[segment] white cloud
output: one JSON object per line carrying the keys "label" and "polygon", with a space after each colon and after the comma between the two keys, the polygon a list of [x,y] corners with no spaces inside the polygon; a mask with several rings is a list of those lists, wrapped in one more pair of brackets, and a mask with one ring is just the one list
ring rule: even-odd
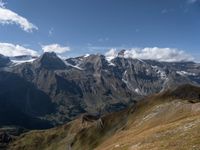
{"label": "white cloud", "polygon": [[0,6],[1,8],[5,8],[5,3],[1,0],[0,1]]}
{"label": "white cloud", "polygon": [[199,0],[188,0],[188,3],[193,4],[197,2]]}
{"label": "white cloud", "polygon": [[19,45],[15,45],[11,43],[0,43],[0,54],[7,56],[13,57],[13,56],[28,55],[34,56],[38,56],[38,52],[34,50],[30,49],[24,47]]}
{"label": "white cloud", "polygon": [[[192,56],[184,52],[184,51],[172,48],[160,48],[156,47],[150,48],[152,47],[149,47],[145,48],[133,48],[129,50],[126,50],[124,54],[124,57],[129,58],[138,59],[142,59],[146,60],[148,59],[160,61],[169,62],[189,61],[193,61],[195,59]],[[116,57],[116,51],[112,50],[111,50],[106,54],[108,58],[112,58]]]}
{"label": "white cloud", "polygon": [[166,9],[164,9],[160,12],[163,14],[169,13],[168,12],[168,10]]}
{"label": "white cloud", "polygon": [[20,26],[23,30],[27,32],[31,32],[35,29],[36,30],[38,30],[38,27],[31,23],[25,18],[10,10],[4,7],[4,4],[1,0],[0,3],[0,24],[16,24]]}
{"label": "white cloud", "polygon": [[100,38],[99,37],[98,42],[108,42],[110,40],[107,36],[106,38]]}
{"label": "white cloud", "polygon": [[49,36],[52,36],[54,31],[54,28],[50,28],[49,32],[48,33]]}
{"label": "white cloud", "polygon": [[60,54],[64,53],[68,51],[70,51],[70,47],[60,46],[62,45],[56,44],[51,44],[49,45],[43,45],[42,48],[44,52],[54,52]]}
{"label": "white cloud", "polygon": [[161,12],[163,14],[171,13],[175,11],[174,9],[170,8],[164,8],[166,9],[162,9]]}
{"label": "white cloud", "polygon": [[115,58],[116,56],[117,58],[118,53],[116,49],[114,48],[111,49],[107,52],[105,54],[106,59],[109,61]]}
{"label": "white cloud", "polygon": [[128,57],[142,59],[151,59],[161,61],[171,62],[178,61],[189,61],[193,60],[192,56],[191,56],[183,51],[177,49],[167,48],[162,48],[155,47],[151,48],[137,49],[136,48],[129,50],[125,52],[125,57]]}

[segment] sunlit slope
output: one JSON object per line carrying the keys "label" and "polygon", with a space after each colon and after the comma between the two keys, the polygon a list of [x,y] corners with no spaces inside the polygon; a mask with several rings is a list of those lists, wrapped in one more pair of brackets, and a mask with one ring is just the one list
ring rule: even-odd
{"label": "sunlit slope", "polygon": [[107,150],[114,149],[128,149],[132,150],[147,149],[159,149],[157,150],[166,149],[194,149],[200,147],[200,103],[192,104],[185,101],[175,100],[170,102],[166,102],[162,104],[158,104],[150,108],[143,113],[138,114],[133,120],[131,118],[126,125],[123,130],[117,132],[115,135],[108,139],[97,147],[98,150],[102,149],[104,150],[109,149]]}
{"label": "sunlit slope", "polygon": [[61,126],[53,129],[41,131],[34,131],[24,134],[11,144],[10,149],[59,149],[65,149],[70,148],[80,150],[84,149],[85,150],[95,149],[100,150],[108,150],[117,149],[121,150],[156,149],[160,150],[163,149],[198,149],[200,146],[200,105],[199,100],[200,92],[200,88],[188,85],[186,85],[172,91],[168,91],[152,96],[146,98],[138,102],[133,106],[123,111],[110,114],[101,118],[104,124],[103,128],[99,127],[97,122],[89,124],[83,128],[80,118],[64,126]]}

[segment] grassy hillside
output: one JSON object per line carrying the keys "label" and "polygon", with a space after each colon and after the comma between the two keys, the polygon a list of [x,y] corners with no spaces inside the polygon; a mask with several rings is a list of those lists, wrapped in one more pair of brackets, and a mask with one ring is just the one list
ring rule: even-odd
{"label": "grassy hillside", "polygon": [[82,126],[80,118],[66,125],[48,130],[38,131],[31,131],[21,136],[8,147],[13,150],[24,149],[37,149],[41,150],[46,149],[51,150],[59,149],[59,150],[72,148],[74,150],[88,150],[92,149],[101,150],[110,150],[114,149],[119,150],[126,150],[153,149],[157,150],[168,149],[186,149],[184,150],[193,149],[198,149],[200,146],[200,105],[199,101],[200,89],[194,86],[186,85],[172,91],[163,92],[163,93],[145,98],[132,107],[123,111],[115,113],[102,117],[104,125],[102,129],[98,124],[98,122],[92,123],[87,126]]}
{"label": "grassy hillside", "polygon": [[119,149],[126,150],[131,149],[129,150],[159,149],[157,150],[166,149],[178,149],[176,150],[183,149],[187,150],[190,149],[194,149],[200,147],[200,104],[198,103],[194,104],[193,102],[192,104],[186,101],[174,100],[175,101],[167,102],[162,104],[158,104],[150,108],[143,113],[138,113],[136,117],[131,118],[124,128],[123,130],[119,131],[114,135],[110,138],[105,141],[97,147],[98,150],[103,149],[101,150]]}
{"label": "grassy hillside", "polygon": [[62,150],[69,146],[75,135],[80,131],[82,127],[80,126],[81,124],[80,119],[78,119],[65,125],[50,129],[46,130],[42,130],[38,131],[37,130],[29,132],[26,133],[22,135],[10,145],[8,149],[17,150],[41,150]]}

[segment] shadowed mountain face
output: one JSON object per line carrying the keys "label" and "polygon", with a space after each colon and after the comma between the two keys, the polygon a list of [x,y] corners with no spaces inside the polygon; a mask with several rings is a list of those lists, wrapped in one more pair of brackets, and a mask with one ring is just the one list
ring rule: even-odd
{"label": "shadowed mountain face", "polygon": [[45,53],[34,62],[35,67],[48,69],[50,70],[54,70],[65,69],[66,67],[65,63],[59,58],[58,58],[56,54],[52,52],[53,53]]}
{"label": "shadowed mountain face", "polygon": [[33,84],[26,81],[22,78],[16,75],[16,74],[5,72],[1,72],[0,75],[0,113],[0,125],[14,125],[23,126],[27,128],[46,128],[51,127],[50,122],[44,121],[38,118],[50,113],[55,112],[55,109],[48,95],[47,95],[43,92],[37,89]]}
{"label": "shadowed mountain face", "polygon": [[9,58],[4,56],[0,54],[0,67],[4,67],[8,66],[11,62]]}
{"label": "shadowed mountain face", "polygon": [[[84,56],[63,60],[54,53],[45,53],[41,56],[32,62],[23,63],[15,65],[11,63],[5,67],[2,67],[2,72],[0,72],[0,79],[1,83],[0,88],[5,92],[0,92],[0,96],[8,102],[10,106],[17,109],[29,116],[30,114],[37,118],[50,122],[54,125],[58,124],[62,124],[75,118],[79,115],[86,112],[93,114],[104,114],[115,111],[118,111],[124,108],[145,96],[163,91],[169,88],[174,88],[180,85],[187,83],[198,85],[200,84],[200,69],[199,71],[200,65],[192,62],[184,62],[174,63],[160,62],[149,60],[142,60],[126,58],[123,57],[123,53],[121,52],[118,57],[108,61],[104,55],[94,55]],[[4,106],[2,103],[0,107]]]}
{"label": "shadowed mountain face", "polygon": [[[10,149],[15,150],[25,149],[29,148],[30,150],[39,149],[53,149],[55,148],[59,150],[68,149],[78,150],[83,149],[91,150],[95,149],[100,150],[106,150],[115,149],[120,150],[124,149],[143,150],[147,150],[156,148],[159,149],[172,149],[177,150],[181,149],[185,150],[192,149],[195,147],[198,149],[200,144],[199,140],[200,118],[200,98],[195,96],[200,94],[200,88],[189,85],[185,85],[178,88],[147,97],[139,101],[125,110],[109,114],[101,117],[101,120],[97,120],[93,122],[88,122],[85,126],[81,121],[81,117],[65,125],[55,128],[49,129],[51,130],[36,131],[31,132],[17,138],[14,142],[10,144]],[[38,140],[38,138],[45,139],[47,140]]]}

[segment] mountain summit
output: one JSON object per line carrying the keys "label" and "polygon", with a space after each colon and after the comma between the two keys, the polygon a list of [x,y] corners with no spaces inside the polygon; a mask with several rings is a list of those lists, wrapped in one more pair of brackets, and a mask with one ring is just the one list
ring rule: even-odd
{"label": "mountain summit", "polygon": [[66,67],[66,66],[62,59],[59,58],[56,54],[57,53],[51,52],[46,52],[42,55],[36,60],[35,61],[34,63],[39,67],[46,68],[44,69],[56,70],[65,69]]}

